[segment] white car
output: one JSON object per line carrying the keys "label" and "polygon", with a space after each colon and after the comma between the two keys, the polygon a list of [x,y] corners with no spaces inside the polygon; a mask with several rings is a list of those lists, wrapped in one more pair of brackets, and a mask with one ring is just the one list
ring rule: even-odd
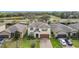
{"label": "white car", "polygon": [[64,39],[66,38],[58,38],[58,39],[62,45],[67,45]]}
{"label": "white car", "polygon": [[4,42],[4,40],[0,41],[0,48]]}

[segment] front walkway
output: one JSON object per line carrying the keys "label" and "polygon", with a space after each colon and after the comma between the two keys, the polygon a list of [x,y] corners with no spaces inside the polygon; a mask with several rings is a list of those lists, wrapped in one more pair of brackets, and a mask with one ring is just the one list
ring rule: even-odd
{"label": "front walkway", "polygon": [[40,41],[40,48],[52,48],[52,45],[49,39],[47,38],[41,38]]}

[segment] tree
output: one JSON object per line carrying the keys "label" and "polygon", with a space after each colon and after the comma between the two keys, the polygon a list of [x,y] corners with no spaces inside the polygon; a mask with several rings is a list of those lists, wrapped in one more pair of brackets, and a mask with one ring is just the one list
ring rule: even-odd
{"label": "tree", "polygon": [[16,41],[16,46],[18,49],[18,43],[19,45],[18,41],[20,37],[20,32],[16,31],[14,34],[14,38]]}
{"label": "tree", "polygon": [[50,16],[48,15],[44,15],[38,19],[40,20],[38,21],[43,21],[47,22],[49,20]]}

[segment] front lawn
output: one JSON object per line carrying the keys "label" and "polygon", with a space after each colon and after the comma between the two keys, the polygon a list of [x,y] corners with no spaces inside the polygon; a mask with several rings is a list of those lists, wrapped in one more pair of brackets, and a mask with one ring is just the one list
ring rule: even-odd
{"label": "front lawn", "polygon": [[31,45],[34,41],[35,43],[35,48],[40,48],[40,46],[39,39],[30,40],[32,39],[28,40],[26,39],[28,38],[24,39],[23,38],[22,47],[23,48],[31,48]]}
{"label": "front lawn", "polygon": [[28,36],[27,33],[26,33],[22,41],[22,45],[21,43],[22,46],[20,47],[25,48],[31,48],[31,46],[34,42],[35,45],[35,48],[40,48],[40,44],[39,39],[31,37]]}
{"label": "front lawn", "polygon": [[52,44],[53,48],[62,48],[62,46],[60,42],[56,39],[55,38],[51,38],[50,40]]}
{"label": "front lawn", "polygon": [[36,39],[35,46],[35,48],[40,48],[40,40],[38,39]]}
{"label": "front lawn", "polygon": [[30,40],[27,40],[27,38],[24,38],[22,41],[22,45],[21,43],[22,46],[20,47],[25,48],[30,48],[31,42]]}
{"label": "front lawn", "polygon": [[74,47],[79,48],[79,40],[78,39],[74,39],[72,38],[73,45]]}

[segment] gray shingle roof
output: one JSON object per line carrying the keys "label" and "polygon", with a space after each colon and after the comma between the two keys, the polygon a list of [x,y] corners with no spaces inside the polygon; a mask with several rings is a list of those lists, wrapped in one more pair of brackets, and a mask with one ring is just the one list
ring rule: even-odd
{"label": "gray shingle roof", "polygon": [[51,24],[50,27],[51,25],[51,30],[55,31],[59,31],[68,32],[78,31],[77,30],[65,25],[61,24]]}
{"label": "gray shingle roof", "polygon": [[77,24],[71,24],[68,26],[74,29],[79,30],[79,23],[75,23]]}
{"label": "gray shingle roof", "polygon": [[58,34],[68,34],[65,32],[58,32]]}
{"label": "gray shingle roof", "polygon": [[47,23],[39,22],[33,22],[35,23],[31,23],[28,27],[32,27],[41,28],[50,28],[50,27]]}
{"label": "gray shingle roof", "polygon": [[5,30],[11,33],[14,33],[16,31],[22,32],[26,29],[26,25],[20,24],[16,24],[12,26],[11,26]]}

